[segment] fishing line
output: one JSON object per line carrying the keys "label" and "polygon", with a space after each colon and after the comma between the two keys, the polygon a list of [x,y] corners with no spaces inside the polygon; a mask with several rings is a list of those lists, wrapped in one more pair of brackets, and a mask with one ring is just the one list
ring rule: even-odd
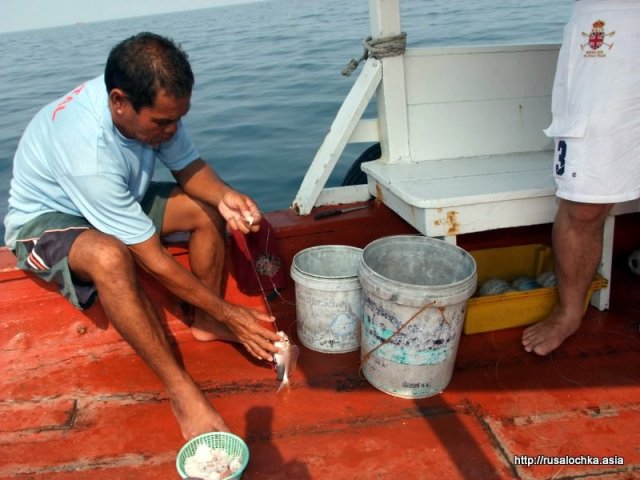
{"label": "fishing line", "polygon": [[[269,280],[273,288],[273,290],[276,294],[284,303],[288,305],[295,306],[295,302],[288,301],[284,298],[275,284],[273,280],[273,275],[268,275]],[[267,233],[264,248],[264,256],[269,257],[267,249],[267,244],[268,246],[271,233],[271,226],[267,221]],[[257,273],[253,260],[252,261],[252,265],[254,265],[254,271]]]}
{"label": "fishing line", "polygon": [[[257,265],[249,248],[244,234],[241,234],[239,239],[243,244],[244,250],[246,251],[259,287],[261,293],[270,316],[274,318],[274,326],[276,327],[276,331],[280,331],[270,306],[268,297],[261,280]],[[262,254],[265,258],[269,259],[273,256],[269,255],[268,248],[272,228],[269,222],[265,222],[267,230],[264,246],[260,246],[263,250]],[[275,284],[273,278],[275,274],[267,274],[273,290],[283,303],[289,305],[294,306],[297,304],[284,298]],[[288,335],[291,336],[295,321],[290,326]],[[278,257],[280,263],[279,267],[282,267],[282,263]],[[263,212],[260,212],[262,216],[264,216]]]}
{"label": "fishing line", "polygon": [[[263,286],[261,281],[260,276],[256,268],[255,260],[254,259],[249,248],[244,235],[240,235],[241,240],[244,244],[244,247],[249,257],[252,269],[254,273],[259,287],[264,300],[264,302],[269,314],[274,320],[274,326],[276,327],[276,331],[280,331],[279,330],[276,319],[272,311]],[[270,228],[268,228],[267,234],[268,236]],[[265,247],[266,250],[266,244]]]}

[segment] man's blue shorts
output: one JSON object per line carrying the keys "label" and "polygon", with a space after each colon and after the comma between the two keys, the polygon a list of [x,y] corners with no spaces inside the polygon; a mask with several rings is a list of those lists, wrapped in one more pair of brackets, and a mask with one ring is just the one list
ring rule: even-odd
{"label": "man's blue shorts", "polygon": [[[18,268],[32,273],[45,281],[57,284],[61,294],[79,309],[85,309],[92,305],[98,295],[95,286],[92,282],[82,282],[73,275],[68,264],[68,255],[74,241],[82,232],[93,227],[84,218],[57,212],[50,212],[41,215],[24,225],[19,232],[15,250],[18,261]],[[158,233],[162,232],[162,226],[166,204],[172,190],[177,187],[175,183],[167,182],[152,182],[141,204],[143,210],[152,221]]]}

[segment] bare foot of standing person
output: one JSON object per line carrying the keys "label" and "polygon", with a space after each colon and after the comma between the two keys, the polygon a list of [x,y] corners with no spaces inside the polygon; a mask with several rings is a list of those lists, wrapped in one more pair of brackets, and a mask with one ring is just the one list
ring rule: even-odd
{"label": "bare foot of standing person", "polygon": [[603,228],[605,220],[612,206],[611,204],[586,204],[561,200],[554,224],[552,236],[555,269],[558,285],[558,303],[551,315],[541,322],[529,327],[523,332],[522,341],[525,351],[543,355],[548,355],[579,329],[584,313],[584,303],[590,283],[599,265],[603,242]]}
{"label": "bare foot of standing person", "polygon": [[560,346],[566,339],[577,331],[581,323],[581,315],[577,317],[561,313],[555,310],[546,320],[526,328],[523,334],[522,341],[525,351],[529,352],[533,352],[539,355],[546,355]]}

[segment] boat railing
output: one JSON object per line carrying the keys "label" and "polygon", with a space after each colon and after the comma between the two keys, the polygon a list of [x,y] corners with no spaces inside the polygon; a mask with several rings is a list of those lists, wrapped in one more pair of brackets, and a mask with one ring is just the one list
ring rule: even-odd
{"label": "boat railing", "polygon": [[[325,188],[326,182],[348,143],[380,142],[382,150],[382,157],[391,162],[409,160],[407,117],[404,72],[404,55],[398,54],[379,58],[368,58],[362,68],[361,72],[339,110],[323,142],[319,148],[304,178],[291,207],[300,215],[309,214],[314,206],[362,201],[370,198],[366,185],[355,185],[331,188]],[[369,0],[371,35],[372,39],[395,38],[402,35],[399,0]],[[362,115],[375,93],[377,97],[377,119],[363,119]]]}

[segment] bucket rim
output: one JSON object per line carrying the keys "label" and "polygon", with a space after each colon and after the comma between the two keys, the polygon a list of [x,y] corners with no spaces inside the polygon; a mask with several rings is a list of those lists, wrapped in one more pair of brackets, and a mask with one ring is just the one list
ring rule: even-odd
{"label": "bucket rim", "polygon": [[[401,296],[404,300],[396,298],[398,302],[403,303],[407,300],[411,305],[415,301],[421,304],[428,299],[433,301],[437,304],[457,298],[470,298],[475,290],[477,282],[477,265],[472,255],[457,245],[453,245],[439,239],[417,235],[394,235],[379,238],[373,241],[366,246],[362,255],[359,268],[359,279],[364,289],[366,284],[370,284],[377,289],[387,292],[393,292],[399,289],[404,291]],[[438,285],[425,285],[414,283],[409,283],[384,276],[366,262],[366,250],[386,241],[410,239],[418,238],[421,243],[437,243],[461,252],[471,268],[469,274],[463,278],[449,283]]]}
{"label": "bucket rim", "polygon": [[[365,249],[347,245],[328,244],[309,247],[297,252],[292,259],[291,266],[291,274],[295,273],[321,280],[340,280],[357,279],[358,273],[358,267],[362,259],[362,255]],[[297,261],[303,256],[315,252],[324,250],[329,251],[336,250],[349,251],[360,254],[359,255],[354,274],[336,275],[322,275],[304,270],[299,266]]]}
{"label": "bucket rim", "polygon": [[444,245],[448,248],[452,248],[459,251],[470,258],[475,264],[475,260],[471,254],[466,250],[455,244],[450,243],[440,238],[430,237],[420,234],[402,234],[398,235],[389,235],[378,238],[370,242],[362,249],[364,255],[364,252],[377,244],[387,241],[396,240],[411,240],[416,239],[424,243],[434,243]]}
{"label": "bucket rim", "polygon": [[[477,287],[477,276],[475,271],[468,277],[456,283],[434,286],[424,286],[406,283],[384,277],[373,270],[367,265],[362,262],[359,272],[359,280],[364,293],[370,293],[381,298],[393,297],[395,303],[411,307],[420,307],[430,302],[433,308],[466,301],[472,297]],[[401,294],[397,294],[399,290],[403,290]]]}

